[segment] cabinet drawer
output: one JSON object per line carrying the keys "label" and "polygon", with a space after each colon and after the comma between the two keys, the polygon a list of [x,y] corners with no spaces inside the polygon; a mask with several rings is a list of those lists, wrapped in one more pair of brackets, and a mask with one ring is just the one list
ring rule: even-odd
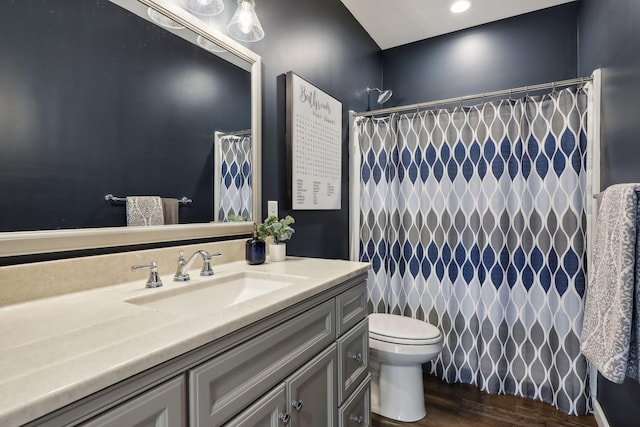
{"label": "cabinet drawer", "polygon": [[365,318],[363,321],[344,335],[337,341],[338,345],[338,397],[340,404],[353,392],[367,375],[369,371],[368,366],[369,343],[368,340],[368,319]]}
{"label": "cabinet drawer", "polygon": [[177,427],[186,426],[186,389],[184,375],[156,387],[107,412],[82,425],[86,427],[106,427],[173,426]]}
{"label": "cabinet drawer", "polygon": [[337,336],[339,337],[367,316],[367,294],[366,281],[340,294],[336,298],[337,328]]}
{"label": "cabinet drawer", "polygon": [[189,371],[190,411],[190,425],[195,426],[219,426],[273,387],[280,381],[335,340],[335,302],[330,300],[252,339]]}
{"label": "cabinet drawer", "polygon": [[286,401],[286,391],[285,384],[282,383],[247,409],[233,419],[223,427],[280,427],[287,424],[290,416],[287,412]]}
{"label": "cabinet drawer", "polygon": [[367,376],[365,380],[360,384],[355,392],[349,398],[339,411],[339,427],[363,427],[371,425],[370,394],[370,376]]}

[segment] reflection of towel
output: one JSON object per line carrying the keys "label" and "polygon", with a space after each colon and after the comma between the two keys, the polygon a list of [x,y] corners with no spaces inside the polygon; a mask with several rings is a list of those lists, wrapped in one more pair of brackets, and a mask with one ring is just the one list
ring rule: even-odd
{"label": "reflection of towel", "polygon": [[587,290],[581,344],[581,351],[596,367],[605,378],[617,383],[622,383],[627,375],[638,380],[638,337],[640,322],[640,246],[638,242],[640,227],[640,209],[637,190],[640,190],[640,184],[622,184],[609,187],[602,195],[596,226],[594,241],[593,266]]}
{"label": "reflection of towel", "polygon": [[162,198],[162,205],[164,217],[164,224],[178,224],[179,220],[178,221],[179,213],[179,203],[177,199],[173,198]]}
{"label": "reflection of towel", "polygon": [[164,220],[163,211],[161,198],[156,196],[135,196],[133,197],[127,197],[127,226],[137,226],[164,225]]}

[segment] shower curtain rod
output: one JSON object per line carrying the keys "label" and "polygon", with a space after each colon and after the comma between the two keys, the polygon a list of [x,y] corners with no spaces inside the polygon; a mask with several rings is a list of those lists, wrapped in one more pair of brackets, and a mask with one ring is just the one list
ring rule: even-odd
{"label": "shower curtain rod", "polygon": [[221,132],[220,135],[221,137],[230,136],[248,135],[251,134],[252,130],[250,129],[246,129],[248,130],[242,130],[225,133]]}
{"label": "shower curtain rod", "polygon": [[367,116],[372,116],[380,114],[392,113],[413,110],[417,110],[436,106],[463,102],[478,99],[491,98],[521,93],[525,93],[552,88],[565,87],[592,81],[593,77],[582,77],[578,78],[546,83],[498,91],[440,100],[395,107],[386,108],[363,112],[357,112],[353,114],[354,117]]}

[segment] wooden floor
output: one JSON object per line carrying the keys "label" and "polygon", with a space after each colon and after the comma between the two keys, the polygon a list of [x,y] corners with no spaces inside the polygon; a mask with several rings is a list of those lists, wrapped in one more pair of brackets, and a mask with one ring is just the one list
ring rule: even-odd
{"label": "wooden floor", "polygon": [[424,379],[425,400],[427,408],[427,415],[423,420],[413,423],[400,423],[372,414],[372,427],[509,427],[521,426],[552,427],[597,427],[596,421],[593,416],[584,416],[578,417],[565,415],[550,405],[543,402],[513,396],[497,395],[492,395],[482,392],[473,385],[457,384],[449,385],[430,375],[426,375]]}

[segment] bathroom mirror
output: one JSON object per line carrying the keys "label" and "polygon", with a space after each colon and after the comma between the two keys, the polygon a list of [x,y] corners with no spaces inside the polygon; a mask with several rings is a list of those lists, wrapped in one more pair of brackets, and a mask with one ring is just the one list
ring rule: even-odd
{"label": "bathroom mirror", "polygon": [[[163,197],[187,197],[207,205],[209,216],[195,219],[194,223],[143,227],[128,227],[111,224],[68,227],[64,220],[51,226],[8,229],[4,227],[0,236],[0,257],[247,234],[252,230],[251,222],[242,222],[234,215],[231,222],[213,223],[214,175],[214,131],[229,133],[243,129],[251,132],[251,145],[248,161],[251,176],[250,213],[242,219],[260,218],[261,188],[259,180],[261,159],[261,84],[260,57],[221,32],[209,22],[182,9],[178,0],[90,0],[81,4],[71,1],[75,8],[93,7],[88,20],[69,25],[61,12],[52,25],[71,27],[53,45],[46,41],[47,27],[44,36],[26,31],[24,22],[12,22],[0,31],[0,51],[10,51],[13,43],[28,45],[34,50],[20,52],[26,65],[33,64],[21,81],[24,87],[13,85],[10,73],[3,75],[0,65],[0,86],[4,107],[0,106],[0,128],[6,135],[0,137],[0,156],[12,157],[12,173],[6,171],[0,185],[2,198],[10,201],[0,210],[16,216],[31,216],[18,202],[21,197],[42,201],[30,211],[54,215],[63,207],[85,206],[98,197],[100,205],[89,211],[93,216],[110,208],[115,216],[124,214],[124,204],[106,202],[103,197],[110,193],[118,197],[154,193]],[[53,144],[48,135],[34,138],[37,148],[34,155],[33,141],[6,137],[17,128],[25,135],[43,123],[48,123],[48,129],[61,129],[65,134],[57,140],[73,140],[77,129],[87,122],[86,115],[99,108],[108,126],[98,130],[85,129],[82,146]],[[149,8],[183,27],[163,35],[154,30],[134,30],[135,37],[125,40],[123,30],[112,36],[122,17],[113,15],[113,8],[121,9],[131,19],[150,25]],[[247,118],[241,119],[196,108],[210,102],[202,88],[227,92],[225,100],[236,94],[246,108]],[[126,88],[134,97],[128,100],[119,91],[86,92],[80,89],[85,82],[94,79],[96,85],[111,89],[116,83],[112,70],[127,67],[132,84]],[[132,120],[132,124],[123,125],[138,109],[181,120],[183,127],[172,133],[157,125],[150,125],[143,119]],[[35,106],[29,104],[43,94],[62,99],[75,108],[72,115],[62,114],[59,108],[50,108],[39,115],[28,114]],[[195,183],[181,186],[181,178],[193,171],[180,169],[180,163],[198,149]],[[230,83],[217,81],[209,65],[222,60],[227,73],[236,69],[239,76]],[[146,57],[148,46],[166,42],[174,45],[159,60]],[[140,61],[127,64],[112,53],[133,46]],[[60,55],[56,45],[65,46],[77,41],[86,55]],[[40,73],[52,73],[72,80],[72,84],[40,83]],[[82,173],[67,174],[64,161],[48,167],[47,161],[52,158],[69,159]],[[169,184],[178,183],[169,189],[153,189],[154,176],[164,176]],[[31,174],[30,167],[49,168],[50,179],[37,181],[38,173]],[[111,140],[114,147],[125,147],[124,151],[101,152],[99,142]],[[86,182],[103,183],[88,196],[81,191]],[[203,127],[194,122],[198,114],[212,116],[212,122]],[[58,63],[60,68],[53,70],[35,64],[48,55],[50,64]],[[42,1],[4,2],[0,8],[27,3],[46,7]],[[122,186],[135,171],[139,187]],[[8,27],[21,28],[21,36],[7,37]],[[192,147],[190,133],[199,133],[200,147]],[[169,148],[160,144],[148,145],[168,136],[172,139]],[[202,192],[200,182],[211,182],[211,191]],[[25,166],[18,164],[20,156],[32,158]],[[62,181],[64,191],[53,191],[57,180]],[[86,30],[99,31],[100,37],[83,35]],[[246,92],[236,84],[243,81],[250,86]],[[189,52],[175,51],[181,45],[188,45]],[[143,70],[142,65],[151,62],[155,68]],[[174,163],[161,163],[162,157],[170,157]],[[63,2],[55,2],[54,15]],[[86,58],[96,62],[84,67]],[[184,209],[187,219],[190,213],[187,205]],[[98,159],[104,167],[93,166]],[[144,104],[139,101],[147,98],[152,102]],[[166,41],[167,36],[178,40]]]}

